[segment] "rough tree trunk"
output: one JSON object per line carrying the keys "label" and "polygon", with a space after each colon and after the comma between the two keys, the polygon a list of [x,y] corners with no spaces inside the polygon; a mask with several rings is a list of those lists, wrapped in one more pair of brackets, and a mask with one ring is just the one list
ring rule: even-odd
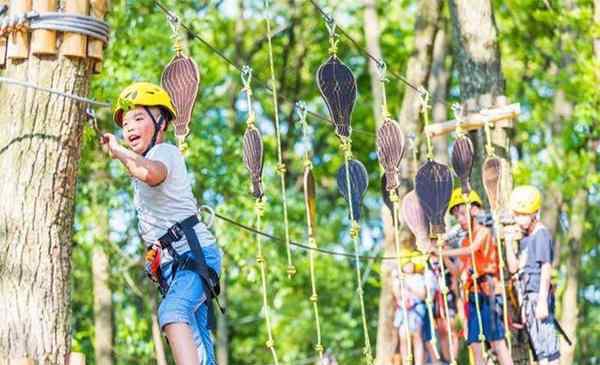
{"label": "rough tree trunk", "polygon": [[[448,52],[450,44],[450,39],[445,18],[440,18],[440,26],[435,36],[431,72],[429,77],[428,88],[431,94],[432,102],[432,122],[437,123],[445,122],[447,119],[447,106],[443,102],[447,99],[450,82],[450,78],[452,66],[448,64]],[[438,137],[433,140],[433,151],[435,160],[445,164],[449,164],[448,141],[448,135]]]}
{"label": "rough tree trunk", "polygon": [[[63,364],[65,356],[70,351],[69,322],[69,281],[74,192],[80,152],[80,141],[83,127],[84,105],[74,100],[21,87],[2,84],[0,91],[0,172],[0,216],[0,319],[0,364],[7,358],[29,357],[39,360],[41,364]],[[32,59],[8,65],[5,76],[28,81],[34,84],[86,96],[89,87],[90,67],[88,61],[74,61],[67,59]]]}
{"label": "rough tree trunk", "polygon": [[[388,265],[383,265],[381,271],[381,289],[379,305],[376,352],[376,365],[384,365],[391,364],[396,348],[398,337],[393,324],[395,306],[391,286],[391,271]],[[367,49],[375,58],[382,59],[381,51],[379,43],[379,23],[375,0],[364,0],[364,26]],[[374,120],[377,127],[383,122],[381,105],[383,97],[377,65],[373,60],[369,59],[369,71],[373,101]],[[381,213],[384,229],[384,255],[392,257],[395,253],[395,247],[393,239],[393,224],[390,211],[386,206],[382,206]]]}
{"label": "rough tree trunk", "polygon": [[110,271],[109,257],[104,248],[104,244],[108,240],[109,234],[109,226],[108,211],[96,205],[100,215],[97,230],[92,256],[92,263],[94,306],[94,326],[95,332],[94,345],[96,364],[101,365],[113,365],[113,335],[112,330],[113,326],[112,317],[112,292],[109,285]]}
{"label": "rough tree trunk", "polygon": [[[500,54],[497,36],[498,32],[495,22],[491,0],[449,0],[452,19],[456,65],[459,72],[460,82],[461,98],[468,111],[475,111],[492,106],[497,96],[504,95],[504,80],[501,70]],[[473,186],[483,197],[483,188],[481,178],[481,168],[485,151],[482,131],[470,133],[475,149],[475,158],[472,176]],[[526,341],[521,341],[522,335],[513,332],[512,351],[513,360],[515,364],[528,364],[528,349]],[[506,157],[509,140],[506,131],[500,128],[495,128],[492,135],[492,142],[498,155]]]}
{"label": "rough tree trunk", "polygon": [[[455,55],[455,59],[460,78],[461,99],[467,111],[475,111],[492,106],[495,97],[503,95],[504,91],[504,80],[501,70],[500,53],[497,38],[498,31],[495,22],[491,1],[487,0],[470,1],[464,0],[453,0],[449,1],[452,18]],[[485,153],[483,133],[479,131],[469,133],[475,148],[475,157],[472,178],[474,188],[483,196],[483,188],[481,178],[481,168]],[[506,156],[507,152],[508,138],[506,132],[500,128],[494,131],[493,144],[501,149],[497,150],[498,155]]]}

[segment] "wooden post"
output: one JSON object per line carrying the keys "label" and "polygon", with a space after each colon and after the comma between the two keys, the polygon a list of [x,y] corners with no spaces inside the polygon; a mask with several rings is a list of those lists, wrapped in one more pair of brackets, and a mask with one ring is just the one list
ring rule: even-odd
{"label": "wooden post", "polygon": [[[104,43],[100,40],[92,38],[88,38],[88,47],[87,54],[89,58],[95,60],[94,67],[94,72],[98,73],[101,71],[103,56],[103,51]],[[90,15],[100,20],[103,20],[107,11],[109,4],[109,0],[90,0]]]}
{"label": "wooden post", "polygon": [[[25,31],[19,31],[15,32],[11,32],[9,37],[8,44],[7,57],[10,59],[27,59],[29,55],[29,33]],[[26,13],[31,10],[32,0],[11,0],[9,11],[9,15],[14,15]]]}
{"label": "wooden post", "polygon": [[[7,46],[7,40],[8,40],[7,36],[3,36],[1,37],[0,38],[0,69],[4,68],[6,64]],[[0,0],[0,6],[9,6],[9,0]]]}
{"label": "wooden post", "polygon": [[[35,55],[54,55],[57,53],[56,40],[56,32],[49,30],[39,29],[33,31],[31,37],[31,53]],[[54,12],[57,8],[57,0],[33,0],[33,10],[41,13],[44,12]]]}
{"label": "wooden post", "polygon": [[[60,54],[69,57],[82,58],[86,58],[87,54],[87,36],[77,33],[64,33],[63,43],[60,48]],[[64,11],[66,13],[81,15],[88,15],[89,9],[89,4],[88,0],[65,0]]]}

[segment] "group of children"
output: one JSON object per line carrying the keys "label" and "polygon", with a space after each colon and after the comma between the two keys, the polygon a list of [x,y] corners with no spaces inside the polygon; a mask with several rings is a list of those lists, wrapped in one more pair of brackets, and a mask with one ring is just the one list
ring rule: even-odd
{"label": "group of children", "polygon": [[[134,188],[134,204],[138,213],[139,231],[147,247],[148,275],[158,283],[164,296],[158,311],[160,325],[168,340],[177,365],[215,364],[211,335],[207,325],[208,307],[210,300],[218,295],[218,275],[220,271],[221,254],[215,239],[208,229],[197,217],[198,208],[183,157],[175,146],[164,142],[165,132],[176,111],[167,92],[159,86],[147,83],[135,83],[121,92],[113,118],[122,131],[126,147],[121,145],[113,134],[102,135],[102,147],[112,158],[120,161],[132,177]],[[424,364],[427,358],[437,361],[437,350],[432,342],[433,337],[439,338],[442,362],[457,357],[459,335],[464,336],[477,365],[484,363],[484,341],[490,345],[500,365],[512,364],[505,339],[506,329],[503,322],[502,284],[499,280],[499,254],[491,229],[475,219],[483,209],[480,197],[474,192],[465,197],[459,189],[453,193],[448,210],[466,234],[457,247],[446,247],[439,257],[432,256],[427,260],[417,261],[417,255],[406,253],[407,259],[401,265],[402,272],[396,272],[394,292],[398,308],[395,322],[400,334],[401,353],[406,360],[411,352],[415,365]],[[510,273],[517,275],[522,288],[522,305],[524,323],[531,339],[532,349],[540,364],[556,364],[559,357],[558,340],[553,324],[553,298],[550,281],[553,244],[549,231],[541,224],[538,213],[541,205],[541,194],[534,187],[520,187],[511,196],[511,207],[517,224],[524,235],[517,253],[507,244],[507,260]],[[441,298],[440,288],[448,287],[448,311]],[[440,260],[444,262],[449,273],[440,278]],[[433,313],[429,312],[425,299],[433,296]],[[473,253],[476,267],[472,266]],[[447,321],[451,322],[449,334]]]}
{"label": "group of children", "polygon": [[[431,250],[429,259],[421,264],[410,256],[420,257],[416,251],[404,255],[400,268],[402,272],[395,271],[394,294],[397,303],[395,325],[399,333],[400,363],[417,365],[426,363],[445,364],[458,357],[459,339],[464,339],[476,365],[486,364],[486,347],[491,350],[500,365],[513,365],[506,339],[507,329],[504,322],[503,284],[500,280],[500,255],[492,229],[479,218],[484,213],[481,197],[473,191],[466,195],[458,188],[452,194],[448,211],[459,225],[461,233],[458,243],[446,242],[442,251]],[[520,186],[511,193],[510,206],[515,223],[514,227],[523,237],[516,253],[511,241],[506,243],[506,255],[509,274],[518,283],[522,323],[529,336],[531,353],[538,364],[557,364],[560,356],[558,334],[555,328],[554,303],[550,280],[554,246],[549,230],[540,222],[541,194],[534,186]],[[432,315],[428,316],[426,302],[429,290],[432,301]],[[442,277],[439,260],[443,260],[447,272]],[[439,357],[433,339],[436,335],[440,351]],[[446,300],[442,294],[442,288],[448,288]],[[446,313],[444,299],[449,305]],[[434,317],[433,324],[428,317]],[[405,326],[406,318],[409,325]]]}

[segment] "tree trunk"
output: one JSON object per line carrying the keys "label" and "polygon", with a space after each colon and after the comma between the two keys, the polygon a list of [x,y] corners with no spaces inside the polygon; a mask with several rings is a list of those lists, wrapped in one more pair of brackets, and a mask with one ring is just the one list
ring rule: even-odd
{"label": "tree trunk", "polygon": [[151,310],[152,328],[152,335],[157,365],[168,365],[166,358],[166,354],[159,322],[158,323],[157,312],[156,299],[151,299],[151,304],[152,312]]}
{"label": "tree trunk", "polygon": [[[65,356],[70,351],[69,322],[69,279],[74,196],[85,105],[71,99],[17,86],[2,84],[0,91],[0,124],[2,131],[0,138],[0,200],[5,203],[0,206],[0,321],[3,325],[0,335],[0,363],[7,358],[29,357],[38,360],[40,364],[63,364]],[[37,85],[85,96],[89,89],[90,61],[75,61],[63,58],[32,58],[28,60],[10,63],[5,72],[6,77],[24,80]]]}
{"label": "tree trunk", "polygon": [[[461,98],[468,111],[475,111],[492,106],[497,96],[504,95],[504,80],[501,70],[500,54],[497,37],[498,31],[495,22],[492,5],[490,0],[473,1],[469,0],[452,0],[449,2],[452,18],[455,54],[455,61],[459,72],[460,82]],[[472,178],[474,189],[483,194],[481,170],[485,148],[481,131],[470,133],[470,138],[474,141],[475,157]],[[515,332],[512,335],[512,356],[515,364],[529,364],[529,359],[527,342],[522,340],[524,334]],[[507,132],[501,128],[495,128],[492,135],[492,142],[498,155],[506,157],[509,141]]]}
{"label": "tree trunk", "polygon": [[[387,265],[382,265],[380,278],[381,286],[379,305],[376,352],[375,364],[380,365],[391,364],[397,346],[398,336],[393,325],[395,310],[391,285],[391,268]],[[364,24],[365,34],[367,49],[375,58],[382,59],[381,51],[379,43],[379,22],[377,14],[376,4],[374,0],[364,0]],[[375,125],[379,127],[383,121],[382,114],[382,107],[383,96],[377,64],[369,58],[369,71],[373,101],[373,109]],[[380,209],[384,228],[384,256],[395,256],[395,247],[393,239],[393,224],[390,210],[385,205]]]}
{"label": "tree trunk", "polygon": [[109,238],[109,226],[108,211],[97,205],[96,207],[100,215],[97,227],[98,231],[94,241],[96,242],[93,249],[92,258],[92,272],[94,303],[94,321],[95,337],[94,341],[96,364],[101,365],[113,365],[113,335],[112,331],[113,327],[112,316],[112,292],[109,285],[110,270],[109,257],[103,248],[104,244]]}
{"label": "tree trunk", "polygon": [[[449,2],[452,17],[455,57],[456,65],[459,72],[461,97],[466,112],[471,112],[492,106],[496,97],[504,94],[504,80],[501,70],[500,54],[497,37],[497,29],[490,0],[471,1],[467,0],[452,0]],[[472,176],[473,188],[483,196],[484,191],[481,179],[481,168],[484,157],[484,145],[483,134],[481,130],[469,134],[475,149],[475,156]],[[493,145],[502,147],[497,153],[502,156],[507,156],[508,137],[505,131],[497,127],[493,136]]]}
{"label": "tree trunk", "polygon": [[[432,103],[432,120],[435,124],[447,121],[447,106],[442,102],[447,99],[450,82],[450,78],[452,66],[448,64],[448,50],[450,45],[450,41],[445,18],[440,18],[440,26],[436,33],[433,51],[433,56],[430,77],[429,75],[428,89],[431,93]],[[438,137],[433,140],[433,150],[435,160],[445,164],[449,164],[448,135]]]}
{"label": "tree trunk", "polygon": [[[365,34],[367,49],[371,55],[378,59],[382,59],[381,49],[379,44],[380,30],[375,0],[364,0],[364,18],[363,29],[365,30]],[[375,125],[379,126],[383,122],[382,117],[382,111],[381,107],[383,98],[378,69],[376,62],[369,58],[368,63],[369,74],[371,82],[371,94],[373,98],[373,109]]]}

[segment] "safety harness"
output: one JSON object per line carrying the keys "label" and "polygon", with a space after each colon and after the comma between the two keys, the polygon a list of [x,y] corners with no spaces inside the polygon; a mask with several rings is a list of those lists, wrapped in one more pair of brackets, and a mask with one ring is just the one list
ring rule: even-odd
{"label": "safety harness", "polygon": [[160,131],[165,120],[162,109],[160,110],[160,114],[157,120],[151,112],[149,107],[147,106],[143,106],[144,109],[151,119],[153,123],[154,127],[154,131],[153,136],[151,142],[148,147],[144,152],[142,155],[145,157],[146,155],[153,146],[155,146],[159,131]]}
{"label": "safety harness", "polygon": [[[200,276],[205,290],[206,300],[209,307],[209,313],[212,313],[212,300],[214,299],[221,313],[225,314],[225,308],[219,303],[218,296],[220,293],[220,288],[219,277],[215,270],[207,265],[206,260],[194,228],[200,222],[197,215],[193,215],[169,228],[165,234],[158,239],[162,249],[167,249],[174,259],[172,274],[172,278],[174,278],[177,270],[189,270],[195,272]],[[182,239],[184,236],[189,245],[194,256],[193,260],[186,260],[181,257],[172,246],[172,243],[176,242]],[[168,290],[168,286],[165,281],[159,273],[159,288],[164,297]]]}

